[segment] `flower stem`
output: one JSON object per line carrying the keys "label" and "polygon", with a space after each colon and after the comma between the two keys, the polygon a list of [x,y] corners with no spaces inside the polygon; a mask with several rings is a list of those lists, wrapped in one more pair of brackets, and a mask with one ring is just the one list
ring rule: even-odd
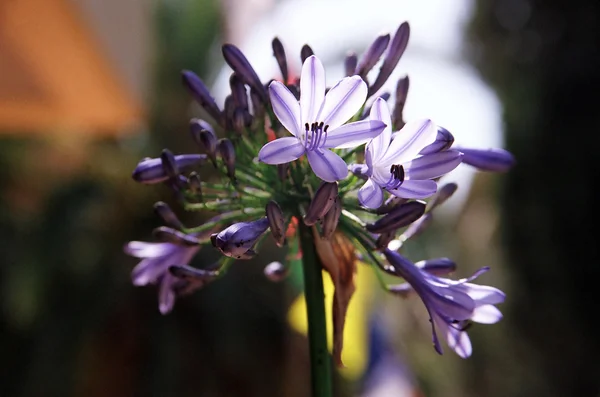
{"label": "flower stem", "polygon": [[312,397],[332,397],[332,365],[327,346],[327,331],[324,301],[324,294],[321,262],[316,251],[311,229],[300,221],[300,239],[301,243],[305,296],[307,312],[309,345],[310,352]]}

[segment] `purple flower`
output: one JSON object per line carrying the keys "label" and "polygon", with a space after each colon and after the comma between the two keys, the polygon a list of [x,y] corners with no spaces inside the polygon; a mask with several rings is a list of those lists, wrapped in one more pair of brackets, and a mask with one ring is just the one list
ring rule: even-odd
{"label": "purple flower", "polygon": [[166,314],[170,312],[174,306],[176,295],[175,288],[180,280],[169,272],[169,267],[176,265],[187,265],[198,251],[200,246],[179,245],[174,243],[162,242],[155,243],[136,241],[130,241],[124,248],[125,253],[131,256],[142,259],[139,263],[133,270],[131,275],[134,286],[142,286],[150,284],[159,284],[159,309],[162,314]]}
{"label": "purple flower", "polygon": [[238,259],[249,259],[256,254],[252,248],[258,239],[269,227],[269,221],[267,216],[258,220],[250,222],[239,222],[230,226],[219,233],[211,234],[211,241],[214,247],[221,251],[224,255]]}
{"label": "purple flower", "polygon": [[[170,176],[164,166],[162,158],[145,158],[138,163],[132,174],[132,177],[135,181],[146,184],[153,184],[163,182],[168,180]],[[173,156],[176,167],[180,169],[202,164],[206,160],[207,156],[203,154],[184,154]]]}
{"label": "purple flower", "polygon": [[515,159],[513,155],[506,150],[499,148],[482,149],[464,148],[456,148],[463,153],[463,162],[478,169],[483,171],[500,172],[507,172],[515,163]]}
{"label": "purple flower", "polygon": [[[401,255],[394,251],[387,249],[383,253],[393,268],[393,273],[398,276],[403,277],[420,297],[429,313],[431,321],[434,347],[438,353],[442,355],[442,348],[438,338],[438,330],[446,339],[448,346],[456,352],[460,357],[465,358],[471,355],[472,351],[471,343],[466,331],[471,322],[490,324],[497,323],[502,317],[502,313],[493,305],[504,302],[505,294],[496,288],[469,283],[489,268],[482,268],[469,278],[454,280],[435,276],[422,267],[417,266]],[[389,288],[393,292],[395,287],[393,286]]]}
{"label": "purple flower", "polygon": [[437,134],[437,129],[433,122],[427,119],[409,122],[392,138],[391,118],[386,102],[378,97],[371,108],[370,120],[379,120],[387,125],[380,135],[367,144],[365,152],[365,165],[351,165],[350,170],[361,177],[368,176],[367,181],[358,192],[358,198],[362,205],[368,208],[378,208],[384,201],[383,189],[398,197],[419,199],[429,197],[437,191],[437,183],[431,179],[439,177],[457,167],[461,161],[461,153],[453,150],[417,157],[422,149],[435,141]]}
{"label": "purple flower", "polygon": [[259,152],[259,160],[268,164],[281,164],[291,162],[306,154],[310,165],[317,176],[326,182],[333,182],[345,178],[348,172],[346,162],[329,148],[351,148],[365,143],[380,133],[385,127],[384,123],[378,120],[365,120],[342,125],[358,112],[366,100],[367,86],[359,76],[345,77],[325,94],[325,74],[323,66],[319,59],[314,55],[307,58],[303,65],[300,82],[300,98],[299,102],[285,85],[277,81],[270,83],[269,92],[274,112],[281,123],[293,136],[280,138],[266,144]]}

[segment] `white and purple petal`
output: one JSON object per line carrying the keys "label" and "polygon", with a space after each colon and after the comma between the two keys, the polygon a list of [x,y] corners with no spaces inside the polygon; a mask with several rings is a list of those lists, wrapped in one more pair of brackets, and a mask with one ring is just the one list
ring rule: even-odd
{"label": "white and purple petal", "polygon": [[347,176],[348,172],[347,166],[343,159],[328,149],[318,149],[307,152],[308,161],[313,171],[318,177],[327,182],[334,182],[343,179]]}
{"label": "white and purple petal", "polygon": [[302,67],[300,82],[300,104],[302,120],[305,122],[316,121],[317,112],[319,111],[323,103],[326,88],[325,77],[325,72],[322,63],[316,56],[312,55],[306,59]]}
{"label": "white and purple petal", "polygon": [[456,168],[461,163],[462,153],[455,150],[448,150],[437,153],[423,156],[403,164],[406,175],[407,178],[413,180],[422,180],[438,178],[448,173]]}
{"label": "white and purple petal", "polygon": [[475,308],[471,317],[472,321],[484,324],[493,324],[501,320],[503,316],[499,309],[491,304],[484,304]]}
{"label": "white and purple petal", "polygon": [[397,197],[406,198],[420,199],[429,197],[435,193],[437,189],[437,183],[432,180],[404,180],[401,186],[395,189],[389,190],[389,192]]}
{"label": "white and purple petal", "polygon": [[377,166],[388,167],[394,164],[400,164],[411,160],[416,157],[421,150],[426,146],[430,144],[435,140],[437,133],[437,128],[431,120],[427,119],[408,122],[397,134],[389,146],[387,151],[377,164]]}
{"label": "white and purple petal", "polygon": [[296,137],[285,137],[276,139],[264,145],[259,152],[258,156],[259,160],[267,164],[281,164],[290,162],[295,160],[302,156],[305,152],[305,147]]}
{"label": "white and purple petal", "polygon": [[383,191],[379,185],[369,178],[365,184],[359,189],[358,194],[358,200],[364,207],[374,209],[378,208],[382,205],[384,196],[383,195]]}
{"label": "white and purple petal", "polygon": [[323,147],[328,148],[352,148],[364,144],[380,134],[385,127],[383,122],[375,120],[364,120],[343,125],[333,130],[328,133]]}
{"label": "white and purple petal", "polygon": [[321,121],[332,130],[337,128],[343,124],[356,114],[364,104],[367,94],[367,87],[365,82],[358,76],[351,76],[343,79],[330,89],[325,96],[324,101],[315,121]]}
{"label": "white and purple petal", "polygon": [[370,116],[370,120],[378,120],[384,123],[386,126],[381,133],[377,136],[367,145],[366,150],[370,152],[371,158],[374,163],[378,163],[386,152],[391,142],[392,124],[391,118],[387,102],[381,98],[377,98],[374,102],[371,109]]}
{"label": "white and purple petal", "polygon": [[300,137],[303,131],[300,106],[298,102],[294,96],[285,85],[277,81],[273,81],[269,86],[269,92],[272,106],[275,114],[283,126],[294,136]]}

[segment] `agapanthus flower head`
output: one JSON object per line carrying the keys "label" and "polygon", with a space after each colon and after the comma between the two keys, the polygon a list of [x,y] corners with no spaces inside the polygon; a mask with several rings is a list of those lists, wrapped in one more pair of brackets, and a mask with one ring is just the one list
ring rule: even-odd
{"label": "agapanthus flower head", "polygon": [[298,101],[289,89],[282,82],[275,81],[270,84],[269,93],[274,112],[280,122],[294,137],[279,138],[266,144],[258,154],[260,161],[269,164],[280,164],[293,161],[306,154],[310,165],[317,176],[328,183],[344,179],[347,175],[347,165],[339,155],[331,151],[332,148],[351,148],[363,144],[379,134],[385,127],[383,122],[376,120],[360,121],[344,124],[358,112],[366,100],[367,86],[359,76],[346,77],[340,81],[326,93],[325,72],[322,63],[316,56],[312,55],[307,58],[302,67],[300,82],[300,101]]}
{"label": "agapanthus flower head", "polygon": [[[483,268],[470,277],[458,280],[453,280],[435,276],[422,267],[417,266],[399,253],[385,249],[384,255],[393,268],[393,273],[405,279],[419,296],[423,302],[430,316],[432,326],[433,342],[436,351],[442,355],[443,350],[439,341],[438,332],[443,335],[449,347],[455,351],[459,356],[465,358],[471,355],[472,351],[471,343],[466,331],[469,325],[473,322],[488,324],[496,323],[502,318],[502,314],[494,305],[501,303],[505,300],[505,294],[497,288],[474,284],[470,282],[489,268]],[[400,291],[406,287],[400,286]],[[393,285],[389,290],[394,291]]]}

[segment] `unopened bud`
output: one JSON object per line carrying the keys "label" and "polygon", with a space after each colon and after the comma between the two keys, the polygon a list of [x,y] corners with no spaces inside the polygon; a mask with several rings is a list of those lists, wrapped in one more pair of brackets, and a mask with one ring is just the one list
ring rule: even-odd
{"label": "unopened bud", "polygon": [[182,230],[184,226],[169,206],[169,205],[161,201],[154,203],[154,209],[158,216],[160,216],[163,221],[169,226],[175,229]]}
{"label": "unopened bud", "polygon": [[168,267],[171,275],[178,279],[173,285],[172,287],[178,296],[188,295],[213,281],[219,276],[219,272],[215,270],[198,269],[187,265],[173,265]]}
{"label": "unopened bud", "polygon": [[386,49],[390,41],[390,34],[385,34],[377,37],[365,52],[362,57],[356,68],[355,73],[365,79],[368,73],[375,65],[379,60],[381,56]]}
{"label": "unopened bud", "polygon": [[288,73],[287,60],[285,52],[284,47],[280,40],[277,37],[273,39],[272,44],[273,54],[276,60],[281,71],[284,83],[288,82]]}
{"label": "unopened bud", "polygon": [[198,197],[199,200],[202,200],[202,193],[201,180],[200,175],[196,172],[191,172],[188,178],[188,182],[191,192]]}
{"label": "unopened bud", "polygon": [[280,247],[282,247],[285,241],[286,226],[285,222],[285,218],[283,212],[280,207],[275,201],[272,200],[267,203],[265,210],[271,232],[275,240],[276,244]]}
{"label": "unopened bud", "polygon": [[232,95],[235,104],[237,108],[248,109],[248,97],[245,85],[239,77],[234,73],[231,76],[229,81]]}
{"label": "unopened bud", "polygon": [[444,276],[455,271],[457,267],[455,262],[448,258],[442,257],[443,258],[438,258],[423,260],[415,263],[415,266],[430,274],[437,276]]}
{"label": "unopened bud", "polygon": [[409,88],[409,77],[405,76],[399,80],[396,87],[395,98],[395,103],[394,108],[392,114],[392,123],[395,129],[401,129],[405,124],[403,116],[403,111],[406,101]]}
{"label": "unopened bud", "polygon": [[407,202],[408,200],[404,198],[393,196],[391,196],[386,200],[382,206],[375,210],[376,214],[380,215],[389,213],[390,211],[398,206]]}
{"label": "unopened bud", "polygon": [[420,152],[421,155],[432,154],[447,150],[451,147],[454,142],[454,138],[452,134],[446,129],[438,126],[436,139],[433,143],[423,148]]}
{"label": "unopened bud", "polygon": [[[133,179],[138,182],[147,184],[151,184],[163,182],[170,178],[163,166],[163,162],[161,158],[146,158],[139,162],[132,174]],[[187,154],[185,155],[178,155],[174,156],[174,159],[177,169],[182,169],[196,165],[201,164],[206,160],[207,156],[203,154]]]}
{"label": "unopened bud", "polygon": [[425,209],[429,212],[449,199],[456,191],[459,186],[455,183],[448,183],[439,188],[437,192],[427,204],[427,208]]}
{"label": "unopened bud", "polygon": [[203,120],[197,119],[190,119],[190,132],[195,143],[206,151],[207,156],[208,156],[215,167],[216,167],[216,161],[217,139],[216,135],[213,130],[211,126]]}
{"label": "unopened bud", "polygon": [[289,272],[289,268],[285,267],[281,262],[275,261],[268,264],[264,269],[264,274],[270,281],[275,282],[279,282],[285,279]]}
{"label": "unopened bud", "polygon": [[223,121],[222,113],[208,89],[201,79],[194,73],[185,69],[182,73],[183,82],[199,105],[206,110],[211,117],[221,125]]}
{"label": "unopened bud", "polygon": [[307,44],[305,44],[301,49],[301,60],[303,64],[306,60],[308,58],[313,55],[314,55],[314,52],[311,47]]}
{"label": "unopened bud", "polygon": [[227,174],[231,179],[235,179],[235,161],[236,163],[235,149],[233,143],[228,138],[223,138],[218,141],[218,149],[222,159],[225,165],[227,170]]}
{"label": "unopened bud", "polygon": [[250,249],[256,242],[259,237],[266,231],[269,226],[269,220],[265,217],[252,222],[241,222],[233,224],[219,233],[211,235],[211,242],[215,248],[219,249],[224,255],[239,259],[248,259],[254,256],[255,252]]}
{"label": "unopened bud", "polygon": [[380,89],[390,76],[397,65],[406,48],[410,34],[410,29],[408,23],[404,22],[400,26],[389,44],[388,49],[378,75],[374,83],[369,87],[368,94],[368,98]]}
{"label": "unopened bud", "polygon": [[483,171],[500,172],[508,171],[515,163],[515,158],[511,153],[501,148],[480,149],[462,148],[455,148],[464,154],[462,162]]}
{"label": "unopened bud", "polygon": [[265,114],[265,104],[257,93],[256,90],[252,89],[250,91],[250,97],[252,105],[252,111],[254,118],[259,119],[259,120],[263,118]]}
{"label": "unopened bud", "polygon": [[256,72],[240,49],[231,44],[224,44],[222,48],[222,53],[227,64],[231,67],[241,80],[243,82],[256,90],[257,93],[265,103],[269,100],[267,94],[265,87],[262,84]]}
{"label": "unopened bud", "polygon": [[202,243],[198,238],[191,235],[186,234],[177,230],[168,227],[162,226],[153,230],[153,234],[159,241],[172,243],[174,244],[190,246],[196,246]]}
{"label": "unopened bud", "polygon": [[380,234],[376,242],[376,248],[379,249],[383,249],[387,248],[390,243],[394,240],[396,234],[396,230],[392,230],[392,231],[385,232]]}
{"label": "unopened bud", "polygon": [[326,214],[334,204],[335,200],[338,195],[338,184],[335,182],[323,182],[317,190],[308,208],[303,222],[308,226],[312,226]]}
{"label": "unopened bud", "polygon": [[167,149],[163,149],[161,156],[161,162],[164,170],[166,174],[169,178],[175,178],[179,174],[179,170],[174,156],[172,152]]}
{"label": "unopened bud", "polygon": [[289,164],[290,163],[284,163],[282,164],[278,164],[277,167],[277,173],[280,180],[285,181],[288,176]]}
{"label": "unopened bud", "polygon": [[342,199],[338,196],[334,201],[333,205],[325,215],[323,219],[322,232],[323,238],[328,239],[332,236],[335,231],[337,227],[342,210]]}
{"label": "unopened bud", "polygon": [[423,215],[425,208],[425,204],[417,201],[412,201],[393,208],[388,214],[387,214],[375,222],[366,226],[366,228],[369,232],[376,233],[382,233],[394,230],[409,225]]}
{"label": "unopened bud", "polygon": [[358,59],[357,61],[357,56],[355,53],[351,52],[346,55],[344,64],[345,68],[345,72],[346,76],[351,76],[355,75],[355,72],[357,67]]}

